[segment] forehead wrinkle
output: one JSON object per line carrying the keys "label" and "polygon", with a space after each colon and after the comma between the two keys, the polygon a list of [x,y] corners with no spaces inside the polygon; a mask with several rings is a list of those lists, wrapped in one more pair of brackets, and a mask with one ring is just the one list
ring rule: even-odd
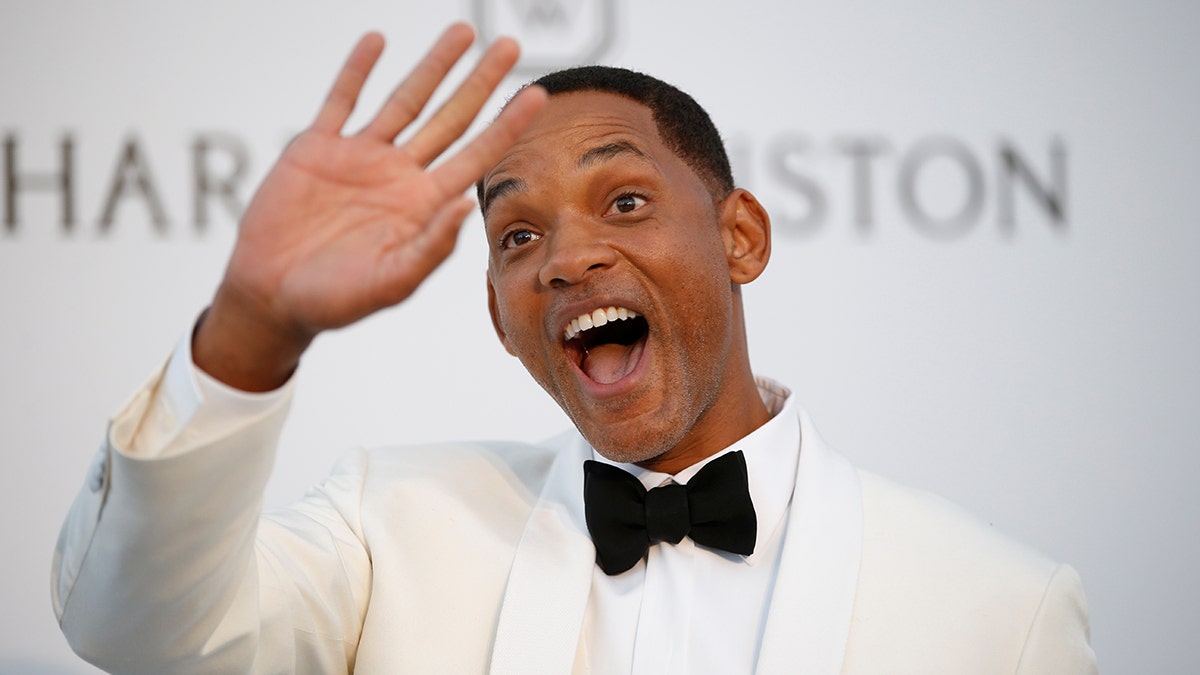
{"label": "forehead wrinkle", "polygon": [[485,217],[492,203],[497,199],[511,194],[517,192],[527,190],[527,185],[524,180],[517,178],[507,178],[487,187],[484,196],[481,211]]}

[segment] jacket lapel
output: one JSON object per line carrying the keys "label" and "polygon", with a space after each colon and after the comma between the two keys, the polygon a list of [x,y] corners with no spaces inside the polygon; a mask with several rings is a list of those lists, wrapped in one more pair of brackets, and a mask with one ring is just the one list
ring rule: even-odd
{"label": "jacket lapel", "polygon": [[[845,458],[823,444],[807,414],[800,412],[801,451],[783,551],[757,667],[761,675],[802,672],[815,675],[840,673],[850,630],[861,553],[862,527],[861,487],[856,469]],[[543,490],[524,531],[509,576],[495,638],[490,671],[493,675],[513,673],[558,675],[574,670],[596,553],[587,532],[582,497],[583,461],[591,457],[590,449],[579,436],[571,435],[553,444],[560,447]]]}
{"label": "jacket lapel", "polygon": [[826,446],[820,438],[807,414],[800,412],[801,450],[783,552],[760,652],[757,672],[763,675],[800,672],[813,675],[840,673],[850,629],[860,561],[863,523],[861,487],[856,469],[842,456]]}
{"label": "jacket lapel", "polygon": [[584,460],[590,458],[590,449],[579,436],[565,435],[566,442],[551,443],[560,447],[543,490],[522,535],[509,576],[494,642],[490,672],[494,675],[517,673],[533,675],[541,673],[559,675],[572,671],[581,637],[582,624],[595,561],[595,551],[586,528],[582,495]]}

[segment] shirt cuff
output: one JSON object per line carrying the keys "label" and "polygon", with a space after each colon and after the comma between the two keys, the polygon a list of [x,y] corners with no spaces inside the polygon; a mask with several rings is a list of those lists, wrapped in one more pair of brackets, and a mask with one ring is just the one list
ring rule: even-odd
{"label": "shirt cuff", "polygon": [[226,385],[196,367],[191,355],[191,330],[180,339],[168,362],[130,400],[113,419],[111,439],[113,446],[128,455],[144,459],[169,457],[192,450],[209,441],[227,434],[287,402],[291,397],[294,378],[278,389],[262,393],[245,392]]}

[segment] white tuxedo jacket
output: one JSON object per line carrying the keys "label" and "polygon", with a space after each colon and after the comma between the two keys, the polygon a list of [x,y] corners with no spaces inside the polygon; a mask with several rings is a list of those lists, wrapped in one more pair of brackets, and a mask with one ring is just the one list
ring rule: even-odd
{"label": "white tuxedo jacket", "polygon": [[[326,481],[289,509],[260,514],[261,498],[285,411],[280,410],[196,451],[165,459],[136,460],[105,443],[62,531],[54,559],[53,602],[63,630],[76,652],[113,672],[170,673],[586,673],[581,629],[595,556],[582,516],[582,464],[591,450],[575,433],[542,445],[466,444],[359,452],[344,459]],[[1066,674],[1095,672],[1083,593],[1077,574],[995,534],[944,501],[858,470],[822,443],[807,416],[801,415],[801,454],[784,549],[757,664],[758,673],[969,674],[1006,673]]]}

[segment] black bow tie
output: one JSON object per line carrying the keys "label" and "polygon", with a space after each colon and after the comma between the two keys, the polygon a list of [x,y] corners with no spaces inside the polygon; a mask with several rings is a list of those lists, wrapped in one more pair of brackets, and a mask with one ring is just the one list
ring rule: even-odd
{"label": "black bow tie", "polygon": [[749,495],[746,464],[742,451],[734,451],[709,462],[686,485],[670,484],[646,490],[639,480],[625,471],[606,463],[590,460],[584,462],[585,482],[584,488],[586,521],[597,552],[597,563],[607,575],[619,574],[633,567],[646,553],[650,544],[665,540],[675,545],[685,536],[702,545],[744,555],[752,554],[755,545],[757,525],[755,511]]}

